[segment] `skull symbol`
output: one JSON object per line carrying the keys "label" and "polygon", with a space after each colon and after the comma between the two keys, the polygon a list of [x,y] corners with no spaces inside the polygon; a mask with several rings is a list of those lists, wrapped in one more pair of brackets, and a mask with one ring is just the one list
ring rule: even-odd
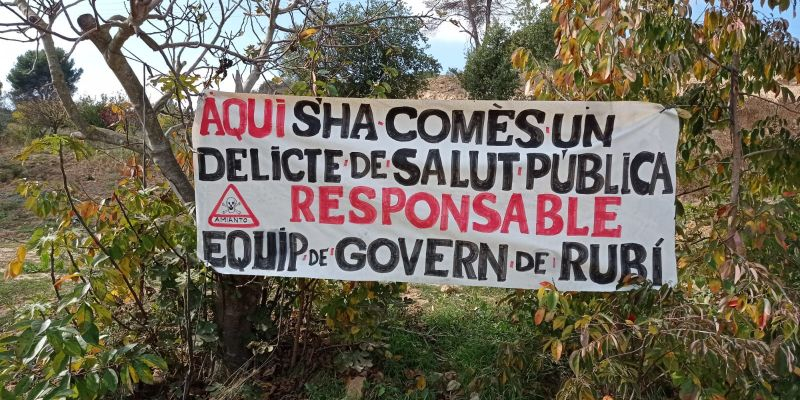
{"label": "skull symbol", "polygon": [[224,202],[223,204],[225,207],[225,214],[236,214],[240,213],[237,207],[238,207],[239,203],[235,198],[231,197],[227,197]]}

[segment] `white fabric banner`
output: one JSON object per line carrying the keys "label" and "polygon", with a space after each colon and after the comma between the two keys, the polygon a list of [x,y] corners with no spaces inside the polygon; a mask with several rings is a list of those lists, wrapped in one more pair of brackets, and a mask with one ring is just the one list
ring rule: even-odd
{"label": "white fabric banner", "polygon": [[193,134],[199,256],[220,273],[372,281],[393,281],[535,289],[547,283],[566,291],[613,291],[624,276],[635,273],[659,285],[676,283],[675,232],[675,162],[679,124],[676,112],[656,104],[633,102],[441,101],[292,97],[207,91],[198,103]]}

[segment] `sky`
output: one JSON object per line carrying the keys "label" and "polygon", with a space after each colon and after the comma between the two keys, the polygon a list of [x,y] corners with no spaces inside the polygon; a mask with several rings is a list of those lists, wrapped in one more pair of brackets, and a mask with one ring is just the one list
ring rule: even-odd
{"label": "sky", "polygon": [[[76,66],[83,69],[83,74],[78,83],[78,95],[96,96],[121,92],[121,88],[95,48],[89,41],[78,43],[72,55]],[[444,23],[435,31],[426,33],[429,45],[428,52],[440,62],[443,74],[450,68],[462,69],[469,46],[469,37],[452,24]],[[26,51],[37,48],[35,43],[19,43],[0,40],[0,80],[3,84],[3,88],[7,91],[10,86],[5,77],[14,64],[17,57]],[[106,10],[108,14],[125,14],[125,2],[118,0],[97,0],[98,9]],[[791,10],[780,15],[790,21],[790,31],[796,37],[800,37],[800,18],[793,16]],[[425,12],[424,0],[405,0],[416,14]],[[0,10],[0,22],[11,21],[15,17],[4,10]],[[229,76],[227,84],[223,83],[223,89],[232,90],[232,80]],[[69,42],[61,41],[58,45],[67,49],[73,47]],[[694,9],[693,16],[702,15],[698,4]],[[70,14],[73,18],[80,14],[79,9]],[[763,11],[768,15],[776,15],[770,11]],[[134,66],[134,70],[140,71],[142,67]],[[137,38],[131,38],[130,42],[137,42]],[[135,43],[134,46],[143,46]],[[69,29],[65,24],[63,28]]]}

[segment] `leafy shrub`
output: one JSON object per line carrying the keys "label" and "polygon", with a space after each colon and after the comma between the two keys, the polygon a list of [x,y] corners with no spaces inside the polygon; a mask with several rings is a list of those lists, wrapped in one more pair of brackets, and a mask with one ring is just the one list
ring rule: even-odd
{"label": "leafy shrub", "polygon": [[[48,304],[32,304],[19,310],[11,330],[0,334],[0,399],[16,398],[22,393],[47,398],[95,399],[105,396],[118,397],[133,394],[148,396],[181,390],[187,380],[203,386],[192,390],[220,390],[214,382],[220,368],[202,363],[220,353],[219,319],[226,310],[213,307],[220,291],[227,290],[195,256],[196,229],[193,216],[165,184],[144,188],[137,176],[121,179],[119,185],[103,202],[77,198],[69,184],[61,190],[51,190],[35,182],[22,182],[18,188],[29,210],[45,220],[10,264],[6,275],[12,279],[30,269],[51,271],[54,277],[52,286],[59,301]],[[248,320],[252,328],[246,338],[252,360],[270,359],[280,352],[288,366],[305,359],[313,350],[305,345],[316,337],[316,322],[328,318],[328,325],[337,336],[353,341],[380,336],[386,305],[397,297],[402,285],[277,278],[248,279],[242,294],[255,294]],[[93,155],[93,149],[68,136],[47,136],[33,141],[20,155],[23,160],[35,153],[48,153],[61,158],[64,151],[71,151],[79,161]],[[26,266],[25,255],[28,248],[38,255],[38,266]],[[249,385],[233,388],[229,384],[224,389],[243,396]]]}
{"label": "leafy shrub", "polygon": [[552,64],[555,52],[555,45],[553,41],[553,36],[556,26],[550,19],[550,8],[545,8],[540,11],[534,8],[531,16],[525,19],[519,29],[513,32],[508,28],[498,24],[492,25],[488,31],[479,47],[470,51],[467,56],[463,72],[456,74],[462,86],[469,94],[470,98],[477,99],[498,99],[503,100],[512,98],[520,88],[520,81],[518,73],[511,64],[511,56],[515,49],[520,48],[526,49],[529,59],[545,65]]}
{"label": "leafy shrub", "polygon": [[67,115],[59,100],[54,100],[44,99],[40,100],[20,101],[16,103],[16,108],[12,115],[15,122],[25,127],[28,133],[28,138],[42,137],[46,134],[54,134],[58,133],[59,129],[69,126],[70,123]]}
{"label": "leafy shrub", "polygon": [[96,126],[106,127],[107,125],[102,116],[103,112],[106,107],[104,99],[97,100],[88,96],[79,98],[76,104],[82,117],[88,124]]}
{"label": "leafy shrub", "polygon": [[496,23],[487,32],[480,46],[468,53],[465,65],[464,71],[457,75],[462,86],[472,99],[498,99],[503,100],[511,98],[520,86],[517,73],[509,62],[512,49],[510,40],[511,36],[510,30]]}
{"label": "leafy shrub", "polygon": [[[800,58],[799,48],[780,39],[788,36],[786,24],[773,24],[753,10],[733,3],[712,4],[701,13],[702,25],[696,24],[688,3],[650,2],[633,2],[619,9],[585,3],[553,2],[553,21],[558,22],[556,37],[561,65],[554,70],[531,59],[526,49],[513,52],[512,63],[521,70],[532,94],[540,99],[603,100],[644,100],[659,104],[682,104],[675,112],[681,121],[676,172],[679,190],[676,202],[676,233],[679,281],[674,288],[652,288],[648,282],[628,276],[618,284],[628,292],[599,295],[560,293],[545,285],[537,293],[519,292],[509,298],[520,317],[541,328],[548,336],[542,343],[553,359],[569,367],[571,372],[562,377],[557,398],[589,398],[774,399],[797,398],[800,387],[798,354],[800,313],[797,305],[796,274],[800,199],[797,195],[800,166],[795,160],[800,152],[800,139],[792,131],[797,122],[794,111],[789,118],[776,111],[760,112],[748,124],[743,123],[742,100],[770,92],[780,99],[771,103],[797,105],[794,95],[777,77],[800,78],[795,72]],[[784,9],[789,3],[769,6]]]}

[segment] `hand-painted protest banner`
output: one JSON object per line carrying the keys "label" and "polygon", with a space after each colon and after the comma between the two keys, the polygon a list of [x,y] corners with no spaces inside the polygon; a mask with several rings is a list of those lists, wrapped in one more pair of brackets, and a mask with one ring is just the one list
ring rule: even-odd
{"label": "hand-painted protest banner", "polygon": [[233,274],[472,285],[517,288],[537,288],[545,281],[562,290],[613,291],[623,276],[638,274],[660,285],[677,282],[674,236],[675,158],[679,123],[676,112],[655,104],[632,102],[443,101],[324,98],[238,94],[208,91],[199,101],[193,128],[199,256],[220,273]]}

